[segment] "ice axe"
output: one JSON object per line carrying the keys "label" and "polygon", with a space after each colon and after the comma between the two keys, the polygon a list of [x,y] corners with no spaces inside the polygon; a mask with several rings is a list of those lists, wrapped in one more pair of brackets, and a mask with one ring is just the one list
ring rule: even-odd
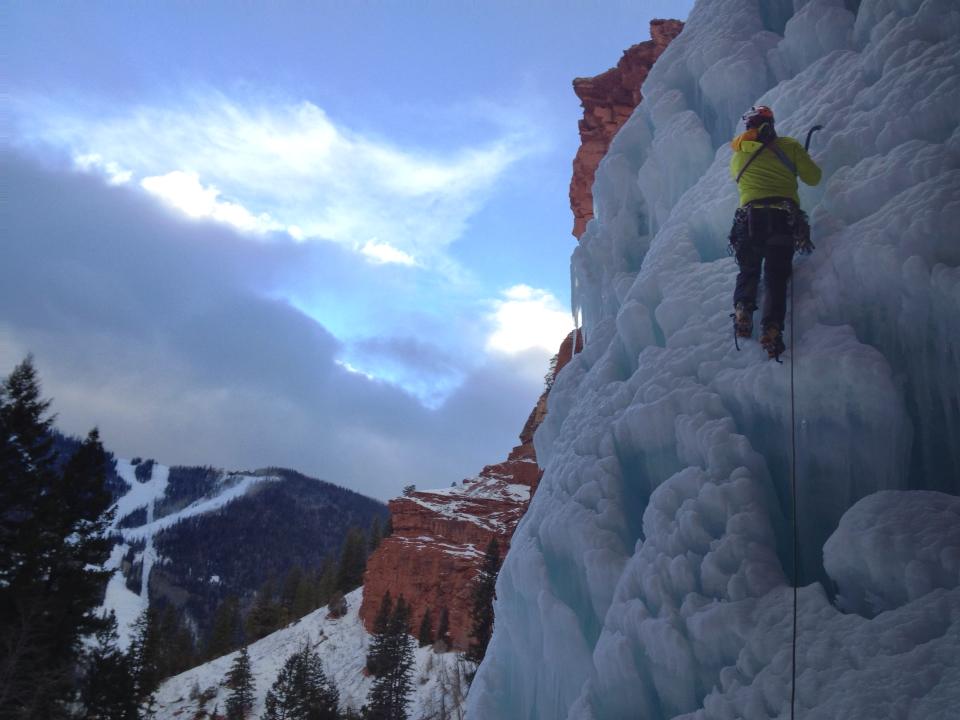
{"label": "ice axe", "polygon": [[806,137],[805,146],[805,150],[808,151],[813,133],[824,128],[819,124],[813,126],[808,132]]}
{"label": "ice axe", "polygon": [[[799,252],[802,254],[810,254],[815,247],[815,246],[810,239],[808,230],[805,243],[802,243],[799,247]],[[813,133],[823,128],[823,126],[819,124],[812,126],[808,132],[806,138],[804,148],[808,153]],[[791,286],[791,303],[792,301],[792,284]]]}

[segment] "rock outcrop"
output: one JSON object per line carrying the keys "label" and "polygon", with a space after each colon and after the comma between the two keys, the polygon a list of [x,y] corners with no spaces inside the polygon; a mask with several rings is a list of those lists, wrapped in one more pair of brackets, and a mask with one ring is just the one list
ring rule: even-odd
{"label": "rock outcrop", "polygon": [[[418,630],[425,611],[430,610],[435,629],[441,612],[445,607],[449,614],[449,634],[453,648],[467,649],[471,629],[471,587],[490,539],[497,538],[502,554],[506,552],[513,532],[524,513],[541,477],[533,445],[533,435],[546,414],[548,387],[538,400],[520,435],[520,444],[513,448],[504,462],[484,467],[478,475],[450,488],[416,492],[389,501],[393,530],[368,560],[360,615],[366,628],[371,631],[383,594],[389,591],[394,599],[401,595],[411,605],[413,630]],[[582,337],[576,333],[577,346],[574,351],[574,333],[570,333],[561,346],[553,373],[553,378],[582,346]]]}
{"label": "rock outcrop", "polygon": [[676,20],[655,19],[650,24],[651,40],[637,44],[627,49],[615,67],[593,78],[578,78],[573,81],[574,91],[580,99],[585,114],[579,122],[581,145],[573,162],[573,175],[570,187],[570,202],[574,217],[573,235],[579,238],[593,214],[592,186],[596,169],[607,150],[612,139],[642,99],[641,86],[656,60],[683,28],[683,22]]}

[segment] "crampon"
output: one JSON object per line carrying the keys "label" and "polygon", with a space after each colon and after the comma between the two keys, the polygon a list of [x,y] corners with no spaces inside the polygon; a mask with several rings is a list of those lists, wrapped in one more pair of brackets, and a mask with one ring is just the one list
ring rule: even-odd
{"label": "crampon", "polygon": [[768,355],[770,359],[774,359],[776,362],[781,363],[780,356],[785,350],[785,347],[780,329],[775,325],[770,325],[764,329],[760,339],[761,345]]}
{"label": "crampon", "polygon": [[743,303],[739,301],[735,307],[735,312],[729,316],[733,318],[734,332],[735,348],[739,351],[739,338],[751,338],[753,330],[753,310]]}

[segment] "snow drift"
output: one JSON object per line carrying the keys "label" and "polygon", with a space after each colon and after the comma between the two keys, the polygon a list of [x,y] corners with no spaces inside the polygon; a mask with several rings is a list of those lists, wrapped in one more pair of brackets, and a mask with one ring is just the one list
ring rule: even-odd
{"label": "snow drift", "polygon": [[[697,3],[683,32],[660,58],[644,84],[644,100],[613,142],[593,185],[596,212],[571,260],[575,307],[582,315],[586,346],[557,379],[535,445],[545,476],[514,538],[499,579],[494,638],[467,701],[471,719],[788,718],[790,704],[793,552],[790,518],[791,419],[795,417],[800,540],[797,717],[947,719],[960,705],[960,301],[960,12],[955,0],[714,0]],[[801,138],[814,123],[825,124],[810,150],[825,172],[821,186],[801,189],[802,203],[811,215],[817,251],[796,261],[784,366],[770,362],[755,342],[735,351],[729,316],[736,266],[725,250],[737,193],[728,173],[730,139],[744,110],[759,102],[775,108],[780,133]]]}

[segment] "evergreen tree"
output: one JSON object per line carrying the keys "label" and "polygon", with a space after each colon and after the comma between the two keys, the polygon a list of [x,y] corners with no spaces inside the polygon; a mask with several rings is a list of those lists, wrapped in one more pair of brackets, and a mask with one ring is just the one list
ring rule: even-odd
{"label": "evergreen tree", "polygon": [[337,589],[337,576],[338,574],[337,563],[332,555],[328,555],[324,562],[319,578],[317,590],[316,607],[320,607],[328,602],[330,598]]}
{"label": "evergreen tree", "polygon": [[253,705],[255,691],[247,645],[243,645],[226,676],[225,683],[231,691],[226,700],[226,714],[227,720],[244,720],[250,712]]}
{"label": "evergreen tree", "polygon": [[161,680],[180,673],[191,667],[195,664],[196,649],[192,634],[183,622],[180,615],[172,605],[166,604],[159,613],[158,648],[157,658],[158,674]]}
{"label": "evergreen tree", "polygon": [[268,579],[257,593],[256,600],[247,616],[245,626],[247,642],[253,642],[262,638],[276,630],[280,624],[280,607],[275,601],[273,595],[273,579]]}
{"label": "evergreen tree", "polygon": [[148,607],[138,617],[133,629],[133,634],[128,654],[128,661],[134,681],[134,697],[139,704],[147,701],[159,685],[161,678],[160,641],[160,625],[157,609]]}
{"label": "evergreen tree", "polygon": [[412,631],[411,624],[411,615],[412,611],[411,607],[401,595],[397,600],[388,628],[390,632],[398,636],[402,635],[410,635]]}
{"label": "evergreen tree", "polygon": [[437,641],[444,643],[446,649],[450,648],[452,644],[449,634],[449,612],[447,607],[443,607],[440,614],[436,636]]}
{"label": "evergreen tree", "polygon": [[35,566],[41,529],[39,511],[42,497],[54,484],[54,458],[52,432],[54,417],[47,415],[51,402],[40,398],[39,381],[31,357],[27,357],[0,386],[0,477],[4,478],[0,490],[4,511],[0,518],[0,589],[30,581],[40,570]]}
{"label": "evergreen tree", "polygon": [[294,606],[297,594],[304,577],[303,567],[294,564],[287,572],[281,587],[279,602],[281,610],[281,626],[301,617],[294,614]]}
{"label": "evergreen tree", "polygon": [[84,708],[84,719],[89,720],[139,720],[138,705],[135,698],[135,684],[126,655],[117,648],[116,620],[112,612],[108,618],[108,624],[97,633],[97,643],[88,654],[88,666],[81,690],[81,702]]}
{"label": "evergreen tree", "polygon": [[366,567],[366,557],[367,541],[361,529],[355,527],[350,529],[345,540],[341,553],[337,579],[337,589],[345,594],[353,590],[361,585]]}
{"label": "evergreen tree", "polygon": [[373,636],[368,649],[366,667],[369,673],[379,677],[387,663],[388,641],[389,626],[393,611],[393,605],[391,595],[388,590],[383,595],[378,613],[374,621]]}
{"label": "evergreen tree", "polygon": [[432,645],[434,641],[431,612],[428,607],[424,612],[418,634],[418,638],[419,646],[422,647]]}
{"label": "evergreen tree", "polygon": [[304,663],[306,667],[306,691],[308,712],[305,720],[339,720],[339,693],[336,687],[326,675],[319,654],[306,647],[304,653]]}
{"label": "evergreen tree", "polygon": [[297,683],[297,672],[296,663],[299,653],[295,653],[288,658],[268,692],[265,698],[265,710],[261,720],[292,720],[298,690]]}
{"label": "evergreen tree", "polygon": [[318,584],[319,576],[314,572],[304,572],[301,575],[293,597],[290,611],[293,619],[299,619],[319,607],[317,603],[318,593]]}
{"label": "evergreen tree", "polygon": [[493,601],[495,597],[495,587],[500,565],[499,545],[496,538],[492,538],[486,549],[483,563],[477,577],[474,582],[472,593],[472,640],[466,654],[466,659],[479,664],[483,659],[492,634],[494,622],[493,607]]}
{"label": "evergreen tree", "polygon": [[339,694],[335,686],[330,682],[325,673],[319,655],[308,646],[304,646],[288,658],[266,696],[264,720],[339,720]]}
{"label": "evergreen tree", "polygon": [[376,550],[383,538],[383,525],[380,516],[374,516],[370,529],[368,548],[370,553]]}
{"label": "evergreen tree", "polygon": [[397,601],[388,624],[383,651],[377,665],[376,678],[369,694],[367,720],[407,720],[407,707],[412,686],[412,679],[414,660],[414,640],[409,634],[410,608],[401,596]]}
{"label": "evergreen tree", "polygon": [[235,649],[241,641],[241,626],[238,601],[236,597],[231,595],[226,597],[218,607],[215,614],[212,628],[206,645],[205,656],[208,660],[227,654]]}
{"label": "evergreen tree", "polygon": [[175,609],[170,604],[162,607],[152,606],[143,611],[136,621],[127,660],[133,680],[133,695],[137,702],[151,704],[154,693],[162,681],[193,666],[196,656],[193,636],[183,623]]}
{"label": "evergreen tree", "polygon": [[0,384],[0,599],[0,707],[14,718],[63,718],[76,689],[75,669],[81,654],[81,638],[104,628],[105,620],[96,613],[110,572],[100,570],[109,555],[111,541],[107,535],[112,499],[105,483],[109,457],[102,446],[94,429],[66,463],[58,462],[52,439],[53,417],[48,414],[50,402],[41,399],[39,379],[30,356]]}

